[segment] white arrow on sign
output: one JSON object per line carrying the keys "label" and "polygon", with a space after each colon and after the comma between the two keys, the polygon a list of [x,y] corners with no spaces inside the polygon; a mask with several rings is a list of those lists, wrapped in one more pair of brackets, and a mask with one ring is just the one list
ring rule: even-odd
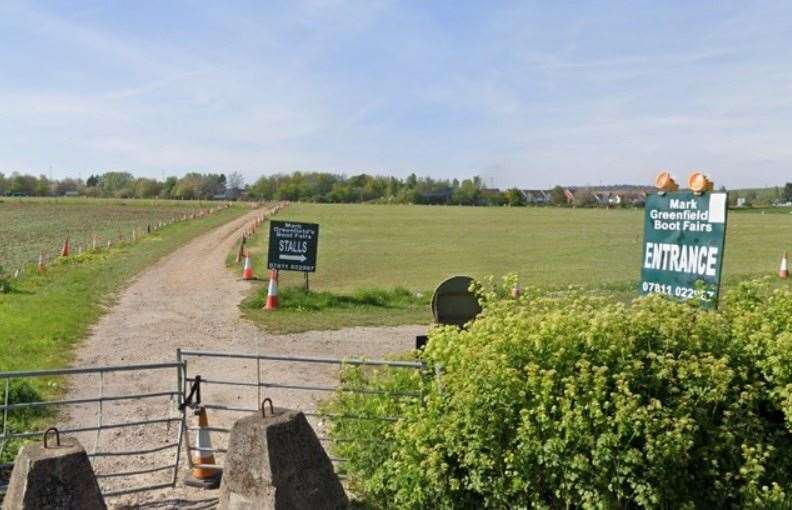
{"label": "white arrow on sign", "polygon": [[303,255],[288,255],[280,254],[279,257],[280,259],[287,260],[303,262],[304,262],[308,259]]}

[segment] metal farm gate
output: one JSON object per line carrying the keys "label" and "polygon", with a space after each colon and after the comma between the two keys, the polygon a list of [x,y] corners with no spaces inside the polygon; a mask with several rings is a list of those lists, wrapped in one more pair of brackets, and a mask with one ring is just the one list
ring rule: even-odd
{"label": "metal farm gate", "polygon": [[[174,486],[177,478],[183,426],[183,417],[177,406],[180,394],[182,366],[179,362],[11,372],[0,372],[0,384],[4,386],[2,410],[2,434],[0,438],[0,454],[10,442],[42,437],[45,431],[14,430],[15,416],[26,423],[24,413],[40,413],[35,419],[55,423],[68,423],[60,431],[80,440],[90,458],[103,494],[108,497]],[[45,384],[57,385],[58,377],[69,377],[68,386],[77,397],[65,400],[45,400],[8,403],[15,382],[41,378]],[[142,392],[128,391],[140,383],[141,379],[153,377],[163,381],[161,390]],[[14,464],[1,464],[0,471],[8,473]],[[135,448],[126,448],[130,437],[134,438]],[[140,415],[128,416],[130,407]],[[0,483],[0,493],[5,493],[4,483]],[[162,377],[163,372],[170,372],[172,377]],[[136,406],[128,405],[131,400]]]}
{"label": "metal farm gate", "polygon": [[[204,351],[178,349],[177,358],[184,370],[183,381],[185,395],[200,379],[201,405],[212,414],[209,431],[215,434],[210,452],[216,455],[214,465],[202,464],[197,466],[222,469],[222,457],[225,453],[230,428],[234,421],[253,412],[259,412],[262,399],[269,398],[277,406],[300,410],[307,418],[326,450],[330,440],[326,434],[325,419],[377,420],[395,421],[400,417],[392,416],[377,416],[331,415],[323,413],[315,406],[329,394],[338,390],[362,394],[388,394],[401,398],[421,398],[418,393],[388,393],[383,391],[341,387],[336,384],[323,383],[337,379],[337,371],[343,366],[379,367],[389,369],[423,370],[427,367],[420,362],[383,360],[349,359],[326,357],[310,357]],[[187,463],[192,467],[192,453],[198,451],[194,439],[196,427],[185,426],[185,446],[189,454]],[[236,370],[230,370],[228,366],[218,367],[216,362],[221,359],[236,361]],[[346,460],[331,456],[331,461],[337,466]],[[295,379],[302,380],[325,381],[314,383],[295,383]],[[206,447],[199,450],[205,453]],[[235,377],[229,378],[229,372]]]}
{"label": "metal farm gate", "polygon": [[[215,456],[215,464],[194,466],[222,469],[229,432],[234,421],[258,410],[263,398],[270,398],[277,406],[300,410],[305,414],[323,444],[327,449],[326,419],[335,419],[396,421],[397,416],[343,416],[322,414],[316,406],[331,393],[337,390],[363,394],[388,394],[384,391],[338,387],[338,371],[343,365],[421,371],[427,367],[421,362],[310,357],[189,350],[177,349],[176,362],[31,371],[0,372],[2,431],[0,435],[0,454],[12,443],[44,436],[44,431],[19,430],[27,422],[23,413],[40,412],[37,421],[52,424],[66,424],[59,431],[79,440],[86,449],[105,498],[176,486],[179,477],[180,458],[183,444],[187,467],[194,467],[192,455],[199,450],[194,442],[195,429],[189,407],[196,404],[196,396],[209,415],[213,445],[207,450]],[[18,394],[14,402],[10,402],[15,381],[38,379],[40,384],[59,385],[62,377],[67,377],[70,399],[21,401]],[[14,464],[0,464],[0,495],[6,491],[3,483]],[[421,398],[418,394],[401,393],[392,395],[401,398]],[[330,457],[336,467],[345,460]]]}

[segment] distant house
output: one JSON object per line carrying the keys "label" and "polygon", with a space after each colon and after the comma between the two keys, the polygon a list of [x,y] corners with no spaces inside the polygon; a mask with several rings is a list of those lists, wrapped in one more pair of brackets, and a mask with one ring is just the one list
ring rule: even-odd
{"label": "distant house", "polygon": [[616,193],[612,194],[614,198],[611,204],[616,205],[626,205],[636,207],[643,207],[645,204],[647,193],[643,191],[629,191]]}
{"label": "distant house", "polygon": [[592,190],[591,193],[596,204],[602,206],[610,207],[629,206],[635,206],[639,207],[645,205],[646,191],[619,191],[597,190]]}
{"label": "distant house", "polygon": [[520,190],[525,200],[527,205],[544,205],[552,203],[551,195],[549,191],[539,190]]}

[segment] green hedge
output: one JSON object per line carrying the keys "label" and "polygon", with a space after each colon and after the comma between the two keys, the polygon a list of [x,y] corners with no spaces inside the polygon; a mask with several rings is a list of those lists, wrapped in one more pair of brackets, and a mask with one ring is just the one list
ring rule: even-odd
{"label": "green hedge", "polygon": [[530,289],[518,300],[505,299],[497,292],[482,292],[483,314],[465,332],[446,327],[434,330],[423,357],[430,365],[442,367],[441,377],[394,371],[365,372],[352,369],[345,374],[346,384],[421,393],[422,399],[359,396],[338,392],[328,407],[334,413],[403,416],[396,422],[337,419],[331,423],[335,454],[350,460],[344,465],[355,489],[371,506],[385,508],[760,508],[788,507],[792,466],[792,291],[769,289],[755,281],[741,285],[725,294],[720,311],[708,311],[656,297],[641,299],[627,305],[573,291],[550,296]]}

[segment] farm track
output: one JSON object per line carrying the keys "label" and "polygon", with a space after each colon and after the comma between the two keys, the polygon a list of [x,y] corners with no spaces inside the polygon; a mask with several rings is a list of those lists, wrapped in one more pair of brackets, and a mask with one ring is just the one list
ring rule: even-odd
{"label": "farm track", "polygon": [[[255,353],[345,357],[380,357],[408,350],[424,327],[364,328],[285,335],[271,335],[240,319],[238,305],[249,291],[251,284],[235,278],[225,266],[226,256],[243,230],[262,210],[257,210],[196,238],[135,278],[77,351],[74,366],[92,366],[175,361],[177,348]],[[127,451],[164,445],[175,440],[175,426],[156,425],[144,427],[108,430],[98,438],[95,433],[77,435],[89,451]],[[189,488],[182,484],[183,468],[176,488],[108,498],[110,508],[213,508],[217,492]],[[175,389],[175,371],[148,374],[128,373],[106,376],[101,383],[104,396],[165,391]],[[337,370],[331,366],[261,362],[264,379],[281,383],[333,385],[337,379]],[[118,423],[175,416],[174,404],[166,398],[105,403],[103,413],[103,423]],[[226,359],[190,361],[190,372],[208,378],[256,381],[256,363]],[[113,473],[168,465],[173,463],[174,449],[157,453],[127,457],[103,457],[94,464],[98,473]],[[256,405],[255,389],[247,392],[228,386],[204,386],[204,401],[247,407]],[[281,390],[267,392],[278,407],[313,408],[328,393],[310,393]],[[172,471],[163,471],[102,481],[103,486],[112,490],[125,489],[147,484],[168,483]],[[95,405],[72,407],[60,426],[70,428],[96,425]],[[76,376],[70,382],[69,399],[98,395],[99,377]],[[210,411],[211,426],[229,426],[239,416]],[[225,438],[216,433],[212,438],[216,447],[225,444]],[[180,462],[184,467],[185,459],[183,448]]]}

